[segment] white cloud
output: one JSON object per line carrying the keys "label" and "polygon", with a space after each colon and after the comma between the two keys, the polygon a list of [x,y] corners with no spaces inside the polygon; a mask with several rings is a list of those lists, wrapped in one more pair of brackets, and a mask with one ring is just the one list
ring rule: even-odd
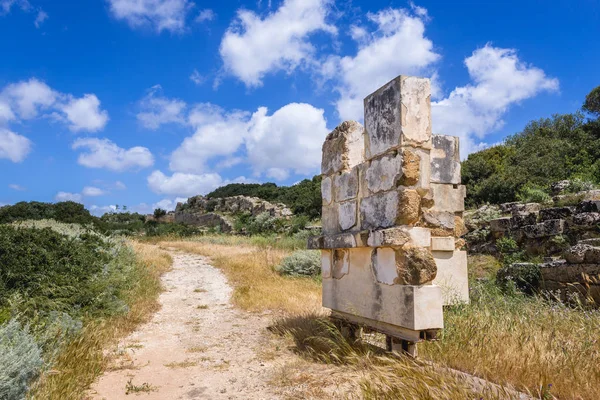
{"label": "white cloud", "polygon": [[49,17],[47,13],[44,11],[40,9],[37,14],[36,18],[34,22],[34,25],[39,29],[42,23]]}
{"label": "white cloud", "polygon": [[324,110],[316,108],[309,104],[301,103],[291,103],[279,109],[268,117],[266,107],[261,107],[253,115],[249,125],[249,134],[246,140],[246,145],[249,162],[256,173],[267,172],[270,177],[281,180],[285,179],[291,170],[299,174],[308,174],[317,172],[321,161],[321,148],[328,131],[324,114]]}
{"label": "white cloud", "polygon": [[25,191],[26,189],[26,188],[18,184],[9,184],[8,187],[13,190],[18,191]]}
{"label": "white cloud", "polygon": [[178,99],[170,99],[156,95],[161,89],[161,85],[156,85],[149,90],[147,95],[140,101],[140,107],[142,111],[137,114],[138,121],[146,128],[154,130],[158,129],[162,124],[175,123],[185,123],[185,118],[183,114],[186,107],[186,103]]}
{"label": "white cloud", "polygon": [[28,139],[9,130],[0,128],[0,159],[7,159],[16,163],[23,161],[30,152],[33,143]]}
{"label": "white cloud", "polygon": [[100,216],[106,213],[115,212],[116,210],[116,205],[101,206],[95,205],[91,205],[89,208],[90,213],[94,214],[92,215]]}
{"label": "white cloud", "polygon": [[321,74],[326,78],[338,80],[336,85],[341,97],[336,101],[337,112],[342,120],[363,120],[363,98],[398,75],[430,75],[429,67],[441,57],[435,52],[432,41],[425,36],[424,16],[422,10],[415,10],[415,15],[404,9],[389,9],[367,14],[368,20],[377,27],[373,32],[368,32],[364,27],[354,26],[351,31],[353,39],[358,42],[358,51],[355,56],[331,56],[324,61],[321,67]]}
{"label": "white cloud", "polygon": [[206,172],[208,161],[216,157],[227,157],[216,164],[220,168],[226,168],[239,163],[243,160],[234,154],[241,148],[246,150],[247,158],[255,174],[266,173],[270,177],[280,180],[285,180],[291,171],[303,174],[316,172],[320,164],[322,143],[328,131],[322,109],[318,109],[309,104],[299,103],[291,103],[277,110],[271,115],[267,115],[267,107],[261,107],[252,115],[246,112],[237,111],[227,112],[219,107],[209,104],[196,105],[188,117],[188,123],[196,128],[195,133],[184,140],[180,146],[170,155],[170,169],[177,172],[196,173]]}
{"label": "white cloud", "polygon": [[21,9],[23,11],[28,11],[32,8],[28,0],[0,0],[0,16],[1,16],[10,12],[13,5],[15,5]]}
{"label": "white cloud", "polygon": [[138,146],[127,149],[120,148],[114,143],[107,139],[87,138],[83,138],[75,141],[72,146],[73,149],[86,149],[87,151],[79,155],[78,160],[78,164],[91,168],[105,168],[114,171],[120,172],[129,169],[144,168],[152,166],[154,162],[154,157],[147,148]]}
{"label": "white cloud", "polygon": [[247,121],[250,113],[235,111],[228,113],[219,107],[211,104],[199,104],[193,108],[188,117],[188,123],[195,128],[195,133],[191,136],[186,138],[183,142],[172,154],[170,158],[170,168],[175,171],[182,172],[203,172],[206,168],[206,162],[213,157],[230,155],[236,152],[243,142],[247,132]]}
{"label": "white cloud", "polygon": [[159,194],[187,196],[188,197],[200,194],[205,194],[215,189],[224,183],[220,175],[215,173],[208,173],[198,175],[178,172],[169,177],[157,169],[149,175],[147,179],[148,185],[152,191]]}
{"label": "white cloud", "polygon": [[66,117],[70,124],[69,129],[74,132],[85,131],[92,132],[96,132],[104,128],[109,119],[107,111],[100,109],[100,100],[93,94],[86,94],[81,98],[74,98],[70,95],[67,102],[59,107],[66,115]]}
{"label": "white cloud", "polygon": [[182,33],[185,29],[187,13],[194,7],[194,3],[187,0],[108,0],[111,12],[115,18],[124,20],[133,28],[149,27],[159,33],[165,30],[174,33]]}
{"label": "white cloud", "polygon": [[59,202],[68,201],[72,201],[76,202],[81,203],[82,199],[82,195],[78,193],[63,192],[61,191],[55,195],[55,201]]}
{"label": "white cloud", "polygon": [[557,79],[547,77],[543,70],[525,63],[519,59],[514,49],[495,48],[488,44],[484,47],[474,51],[472,55],[465,59],[465,64],[473,83],[465,86],[455,88],[445,99],[432,103],[433,132],[459,136],[461,140],[461,153],[463,157],[482,146],[475,141],[483,139],[486,134],[502,127],[504,123],[503,118],[511,106],[545,91],[558,91],[559,83]]}
{"label": "white cloud", "polygon": [[337,29],[332,25],[327,24],[326,20],[332,4],[332,0],[285,0],[278,10],[262,18],[254,12],[243,9],[238,10],[236,21],[230,26],[224,35],[220,47],[220,52],[224,65],[225,71],[235,76],[250,87],[261,86],[263,77],[268,73],[282,70],[289,73],[298,67],[311,61],[316,50],[309,40],[311,34],[321,31],[336,35]]}
{"label": "white cloud", "polygon": [[86,197],[93,197],[105,195],[107,192],[99,188],[91,186],[85,186],[82,191],[82,195]]}
{"label": "white cloud", "polygon": [[216,15],[212,9],[204,9],[202,10],[201,10],[197,17],[195,19],[196,22],[200,23],[208,21],[212,21],[216,16]]}
{"label": "white cloud", "polygon": [[0,98],[4,98],[15,110],[21,118],[26,119],[35,118],[41,109],[46,109],[54,105],[60,94],[52,89],[44,83],[32,77],[30,80],[11,84],[4,88],[0,94]]}
{"label": "white cloud", "polygon": [[199,73],[195,68],[194,70],[190,76],[190,80],[191,80],[197,85],[202,85],[206,80],[206,78]]}
{"label": "white cloud", "polygon": [[163,199],[157,202],[152,204],[152,210],[159,208],[163,209],[167,211],[173,211],[178,203],[181,202],[183,203],[187,201],[187,198],[183,197],[178,197],[174,199]]}

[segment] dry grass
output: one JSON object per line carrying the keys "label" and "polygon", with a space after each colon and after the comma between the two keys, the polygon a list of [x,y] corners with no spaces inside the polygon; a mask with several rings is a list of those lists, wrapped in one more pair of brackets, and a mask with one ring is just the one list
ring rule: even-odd
{"label": "dry grass", "polygon": [[600,312],[570,307],[553,301],[516,294],[501,293],[493,282],[473,283],[472,304],[445,309],[445,326],[440,342],[428,343],[421,347],[421,353],[429,359],[501,384],[510,385],[544,399],[555,397],[562,399],[597,399],[600,392],[600,342],[598,334],[600,330]]}
{"label": "dry grass", "polygon": [[243,242],[244,238],[233,238],[236,244],[229,244],[225,236],[222,241],[228,244],[220,244],[209,241],[205,238],[200,238],[194,241],[171,241],[159,243],[162,248],[175,248],[186,252],[198,254],[210,257],[212,264],[221,269],[234,289],[232,300],[236,305],[245,310],[254,311],[275,310],[295,314],[310,311],[317,311],[321,309],[321,284],[316,280],[304,278],[293,278],[281,276],[273,269],[292,251],[252,245],[250,241]]}
{"label": "dry grass", "polygon": [[112,343],[131,332],[139,324],[146,321],[152,313],[156,311],[158,307],[157,297],[161,290],[160,276],[170,269],[172,262],[171,255],[153,246],[132,241],[131,245],[136,253],[138,261],[126,298],[131,310],[125,315],[98,321],[87,321],[82,332],[59,356],[52,370],[44,375],[30,393],[30,398],[43,399],[73,399],[82,398],[84,393],[97,376],[106,368],[108,361],[103,352]]}

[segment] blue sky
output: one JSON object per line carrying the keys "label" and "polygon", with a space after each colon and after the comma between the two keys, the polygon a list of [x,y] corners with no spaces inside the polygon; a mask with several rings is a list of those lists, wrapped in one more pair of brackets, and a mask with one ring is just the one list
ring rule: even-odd
{"label": "blue sky", "polygon": [[187,0],[86,0],[82,1],[0,0],[0,205],[25,200],[52,201],[73,198],[99,214],[119,204],[141,212],[151,212],[154,207],[173,208],[177,200],[207,192],[228,182],[266,182],[289,185],[319,172],[321,145],[326,134],[344,119],[362,120],[362,98],[398,74],[432,77],[433,132],[460,136],[462,156],[519,131],[530,120],[579,109],[586,94],[600,82],[600,0],[558,1],[423,1],[416,3],[399,1],[265,0],[251,2],[233,1],[207,2]]}

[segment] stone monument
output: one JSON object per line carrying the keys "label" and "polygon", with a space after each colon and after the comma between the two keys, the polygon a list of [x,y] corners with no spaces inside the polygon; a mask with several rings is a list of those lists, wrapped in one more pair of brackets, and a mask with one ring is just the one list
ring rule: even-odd
{"label": "stone monument", "polygon": [[458,138],[450,136],[432,135],[430,93],[430,83],[428,79],[400,75],[364,99],[364,126],[354,121],[343,122],[328,135],[323,146],[322,171],[322,236],[309,238],[309,248],[322,250],[323,306],[332,309],[332,316],[350,323],[368,327],[387,335],[390,350],[402,349],[414,354],[416,342],[432,338],[443,326],[443,305],[469,301],[466,252],[459,249],[465,244],[459,238],[465,229],[462,220],[464,208],[465,187],[460,185],[460,164]]}

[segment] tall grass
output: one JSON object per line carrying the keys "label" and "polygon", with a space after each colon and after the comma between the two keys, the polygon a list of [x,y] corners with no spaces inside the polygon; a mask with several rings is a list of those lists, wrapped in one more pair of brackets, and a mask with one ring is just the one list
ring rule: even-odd
{"label": "tall grass", "polygon": [[161,290],[160,275],[170,269],[172,261],[169,254],[153,246],[131,241],[130,245],[136,253],[137,261],[127,277],[128,286],[123,294],[124,300],[129,307],[129,312],[124,315],[115,316],[104,319],[90,319],[85,321],[83,330],[57,357],[51,370],[46,372],[30,392],[30,398],[41,399],[73,399],[82,398],[85,391],[106,366],[107,360],[103,352],[111,343],[131,332],[139,324],[146,321],[150,315],[158,309],[157,297]]}
{"label": "tall grass", "polygon": [[468,372],[500,384],[509,384],[521,390],[530,392],[542,398],[549,398],[553,395],[561,399],[597,399],[600,392],[600,311],[578,308],[539,297],[530,297],[516,292],[510,293],[502,292],[492,280],[471,282],[471,304],[448,307],[445,311],[445,326],[439,341],[421,345],[420,352],[425,357],[453,368]]}

